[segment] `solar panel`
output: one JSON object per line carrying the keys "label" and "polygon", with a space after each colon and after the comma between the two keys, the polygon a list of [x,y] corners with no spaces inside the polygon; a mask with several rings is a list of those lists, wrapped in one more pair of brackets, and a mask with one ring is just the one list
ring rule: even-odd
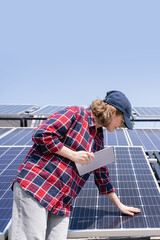
{"label": "solar panel", "polygon": [[24,159],[30,148],[31,147],[0,147],[0,240],[4,240],[7,235],[11,222],[12,210],[12,194],[11,185],[13,181],[16,174],[17,170],[21,163]]}
{"label": "solar panel", "polygon": [[5,115],[9,114],[10,115],[14,114],[18,115],[23,114],[27,111],[31,111],[30,112],[36,109],[38,107],[34,105],[0,105],[0,115],[6,114]]}
{"label": "solar panel", "polygon": [[13,128],[13,130],[11,131],[3,137],[3,135],[1,139],[0,137],[0,145],[3,146],[8,146],[21,145],[25,146],[23,145],[33,145],[32,138],[33,133],[35,129],[36,128]]}
{"label": "solar panel", "polygon": [[143,148],[147,151],[160,150],[160,129],[137,129],[131,130],[127,129],[126,131],[127,131],[131,141],[131,145],[136,146],[143,146]]}
{"label": "solar panel", "polygon": [[58,106],[54,105],[56,106],[52,105],[47,105],[43,107],[33,113],[35,115],[39,115],[48,116],[52,115],[52,114],[57,112],[67,107],[68,106]]}
{"label": "solar panel", "polygon": [[133,108],[134,110],[137,114],[137,115],[143,117],[141,116],[146,117],[160,117],[160,107],[135,107]]}
{"label": "solar panel", "polygon": [[134,216],[133,217],[122,214],[111,202],[106,196],[99,195],[92,176],[90,178],[74,202],[73,209],[70,219],[69,231],[68,236],[71,237],[104,237],[147,236],[156,236],[160,235],[160,193],[159,188],[149,164],[147,161],[145,154],[142,147],[115,147],[116,161],[115,163],[108,166],[112,182],[122,203],[132,206],[135,206],[141,209],[141,213]]}
{"label": "solar panel", "polygon": [[115,131],[111,132],[110,132],[105,129],[103,129],[104,135],[104,146],[127,146],[129,145],[128,142],[124,129],[116,129]]}
{"label": "solar panel", "polygon": [[10,128],[0,128],[0,137],[12,129]]}
{"label": "solar panel", "polygon": [[[75,201],[70,219],[69,236],[72,237],[121,236],[136,236],[134,235],[142,236],[147,235],[151,236],[160,235],[160,209],[159,205],[160,195],[158,187],[150,167],[147,161],[144,153],[141,147],[115,147],[116,159],[117,159],[116,163],[108,166],[111,178],[114,185],[117,190],[117,194],[124,204],[131,205],[141,208],[142,213],[131,217],[121,214],[118,210],[109,200],[106,196],[99,196],[98,192],[93,180],[93,176],[91,176]],[[0,239],[4,239],[7,233],[10,224],[12,204],[12,192],[10,187],[19,166],[31,147],[12,147],[0,146],[0,184],[1,188],[0,195]]]}

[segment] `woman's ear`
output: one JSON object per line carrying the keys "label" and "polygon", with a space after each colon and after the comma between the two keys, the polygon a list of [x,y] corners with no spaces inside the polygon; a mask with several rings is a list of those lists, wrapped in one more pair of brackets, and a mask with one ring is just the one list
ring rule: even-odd
{"label": "woman's ear", "polygon": [[116,109],[114,107],[111,112],[113,116],[115,113],[116,115]]}

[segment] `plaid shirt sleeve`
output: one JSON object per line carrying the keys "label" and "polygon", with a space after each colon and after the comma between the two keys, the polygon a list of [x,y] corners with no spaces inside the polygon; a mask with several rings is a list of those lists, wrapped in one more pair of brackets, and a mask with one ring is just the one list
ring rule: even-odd
{"label": "plaid shirt sleeve", "polygon": [[61,141],[73,123],[76,119],[76,113],[77,109],[73,107],[71,108],[67,108],[55,114],[50,117],[41,125],[37,128],[32,137],[33,142],[38,146],[40,147],[43,154],[46,155],[52,154],[56,152],[61,149],[64,145],[63,146],[63,141]]}
{"label": "plaid shirt sleeve", "polygon": [[112,192],[115,192],[115,189],[112,184],[110,180],[108,169],[107,167],[104,167],[100,168],[94,171],[94,177],[96,186],[97,185],[99,192],[101,195],[108,194]]}

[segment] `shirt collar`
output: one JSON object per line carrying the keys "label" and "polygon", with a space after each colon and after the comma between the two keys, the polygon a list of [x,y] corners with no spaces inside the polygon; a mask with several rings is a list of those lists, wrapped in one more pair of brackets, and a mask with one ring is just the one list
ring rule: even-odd
{"label": "shirt collar", "polygon": [[96,127],[94,116],[90,108],[89,107],[85,110],[87,111],[88,119],[88,123],[89,127]]}

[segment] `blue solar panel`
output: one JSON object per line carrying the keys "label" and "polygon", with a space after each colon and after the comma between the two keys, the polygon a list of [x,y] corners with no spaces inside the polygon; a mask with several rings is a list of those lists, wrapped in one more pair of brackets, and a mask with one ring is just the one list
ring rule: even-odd
{"label": "blue solar panel", "polygon": [[7,146],[20,145],[33,145],[32,138],[33,133],[35,130],[35,128],[15,128],[17,129],[12,129],[14,130],[8,133],[8,134],[1,138],[0,139],[0,144],[1,146],[5,146],[9,145]]}
{"label": "blue solar panel", "polygon": [[152,236],[160,234],[160,208],[159,204],[160,198],[160,191],[142,148],[140,147],[115,147],[116,158],[116,162],[108,166],[111,179],[117,191],[117,194],[122,202],[127,205],[139,207],[141,209],[141,213],[137,214],[133,217],[122,214],[119,211],[110,201],[106,196],[100,196],[93,180],[93,176],[90,177],[89,181],[81,191],[74,203],[72,214],[70,218],[69,237],[97,237],[129,236]]}
{"label": "blue solar panel", "polygon": [[35,115],[41,115],[48,116],[52,115],[52,114],[57,112],[67,107],[68,106],[58,106],[48,105],[46,106],[45,106],[41,108],[33,113]]}
{"label": "blue solar panel", "polygon": [[124,129],[116,129],[115,131],[111,132],[110,132],[105,129],[103,130],[104,134],[104,146],[128,146],[128,141],[126,137]]}
{"label": "blue solar panel", "polygon": [[149,117],[156,117],[158,116],[159,118],[160,114],[160,107],[135,107],[132,109],[134,109],[138,116]]}
{"label": "blue solar panel", "polygon": [[0,147],[0,198],[0,239],[4,239],[7,234],[8,229],[10,225],[10,222],[12,214],[12,196],[11,183],[12,183],[17,172],[17,170],[21,163],[24,159],[30,148],[31,147]]}
{"label": "blue solar panel", "polygon": [[131,140],[132,145],[135,146],[143,146],[143,148],[147,151],[160,150],[160,129],[135,129],[133,130],[127,130],[128,133]]}
{"label": "blue solar panel", "polygon": [[0,128],[0,137],[4,134],[11,130],[11,128]]}
{"label": "blue solar panel", "polygon": [[[106,196],[99,196],[97,188],[94,183],[93,176],[91,176],[75,201],[73,207],[73,211],[70,218],[69,236],[73,237],[104,236],[135,236],[138,230],[138,236],[143,236],[147,234],[151,236],[158,235],[158,231],[160,231],[160,218],[159,207],[160,195],[158,187],[150,167],[147,161],[144,153],[141,147],[115,147],[116,158],[116,162],[108,166],[111,179],[117,191],[117,194],[123,203],[127,205],[132,205],[141,208],[141,214],[136,215],[133,217],[126,216],[120,213],[116,207],[112,204]],[[0,228],[0,235],[5,235],[10,224],[12,205],[12,192],[10,187],[19,166],[24,159],[30,148],[30,147],[1,147],[0,148]]]}
{"label": "blue solar panel", "polygon": [[36,109],[37,107],[33,105],[0,105],[0,112],[1,116],[3,114],[11,114],[9,115],[13,114],[17,114],[18,115],[26,112],[27,111],[32,111]]}

